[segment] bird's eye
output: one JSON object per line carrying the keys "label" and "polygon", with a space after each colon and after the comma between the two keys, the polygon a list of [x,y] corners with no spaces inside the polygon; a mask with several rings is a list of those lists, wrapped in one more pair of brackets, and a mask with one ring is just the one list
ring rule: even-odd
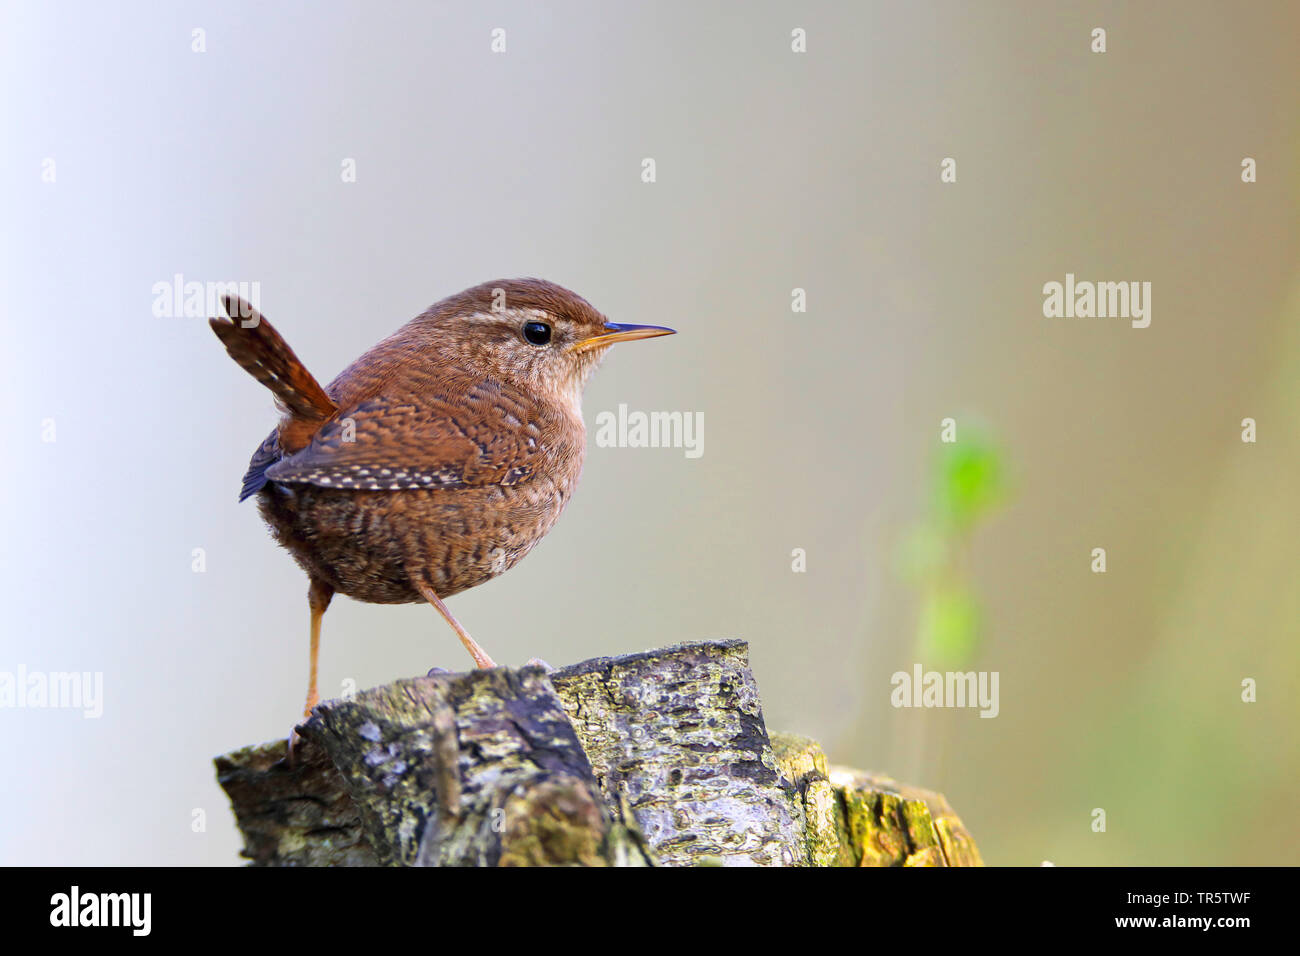
{"label": "bird's eye", "polygon": [[546,323],[531,321],[524,324],[522,331],[525,339],[530,343],[536,346],[543,346],[551,342],[552,328]]}

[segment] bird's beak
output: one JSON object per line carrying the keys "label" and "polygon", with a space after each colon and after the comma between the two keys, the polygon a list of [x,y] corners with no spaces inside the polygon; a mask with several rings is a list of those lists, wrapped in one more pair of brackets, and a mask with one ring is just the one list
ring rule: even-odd
{"label": "bird's beak", "polygon": [[606,323],[604,333],[582,340],[571,346],[569,350],[573,352],[582,352],[590,349],[609,345],[618,342],[675,334],[675,329],[649,325]]}

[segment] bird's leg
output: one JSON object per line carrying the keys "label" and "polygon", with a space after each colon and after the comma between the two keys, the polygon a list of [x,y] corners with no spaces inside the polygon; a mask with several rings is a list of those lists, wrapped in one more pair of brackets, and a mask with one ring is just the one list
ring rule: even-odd
{"label": "bird's leg", "polygon": [[419,592],[428,602],[434,606],[455,631],[463,644],[475,661],[476,665],[479,669],[487,669],[497,666],[490,657],[471,637],[454,617],[437,594],[431,587],[419,582],[414,583]]}
{"label": "bird's leg", "polygon": [[310,650],[309,683],[303,718],[309,718],[312,710],[320,702],[317,686],[318,658],[321,622],[323,615],[331,602],[334,591],[333,587],[317,579],[312,579],[308,597],[311,615],[310,630]]}
{"label": "bird's leg", "polygon": [[[310,648],[309,683],[303,715],[304,720],[310,717],[312,711],[319,702],[319,696],[317,683],[319,643],[322,618],[332,599],[334,592],[333,587],[313,577],[309,588],[308,597],[310,612]],[[288,745],[288,756],[292,762],[295,741],[298,735],[296,729],[290,733]]]}

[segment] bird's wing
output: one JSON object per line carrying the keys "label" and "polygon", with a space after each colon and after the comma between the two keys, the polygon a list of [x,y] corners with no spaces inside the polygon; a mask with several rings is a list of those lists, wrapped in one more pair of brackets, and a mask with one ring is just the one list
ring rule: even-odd
{"label": "bird's wing", "polygon": [[323,426],[303,450],[285,457],[264,470],[267,481],[310,484],[323,487],[367,490],[450,489],[492,485],[514,485],[529,481],[548,453],[573,454],[574,449],[543,447],[564,433],[555,411],[548,411],[524,392],[493,381],[479,381],[459,390],[399,399],[375,397],[345,409]]}
{"label": "bird's wing", "polygon": [[282,451],[279,441],[279,429],[275,428],[271,432],[251,458],[248,468],[243,478],[239,500],[241,502],[258,491],[267,482],[266,471],[282,458]]}

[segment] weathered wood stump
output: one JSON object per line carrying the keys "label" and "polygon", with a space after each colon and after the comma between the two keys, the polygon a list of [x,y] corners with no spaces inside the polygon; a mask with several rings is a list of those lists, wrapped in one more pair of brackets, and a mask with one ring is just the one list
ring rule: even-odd
{"label": "weathered wood stump", "polygon": [[252,865],[616,865],[980,865],[976,846],[942,796],[897,784],[885,777],[830,767],[817,743],[787,734],[768,738],[745,642],[725,641],[680,645],[645,653],[591,660],[556,672],[533,666],[407,679],[317,707],[289,764],[284,740],[217,757],[218,778],[229,797]]}

